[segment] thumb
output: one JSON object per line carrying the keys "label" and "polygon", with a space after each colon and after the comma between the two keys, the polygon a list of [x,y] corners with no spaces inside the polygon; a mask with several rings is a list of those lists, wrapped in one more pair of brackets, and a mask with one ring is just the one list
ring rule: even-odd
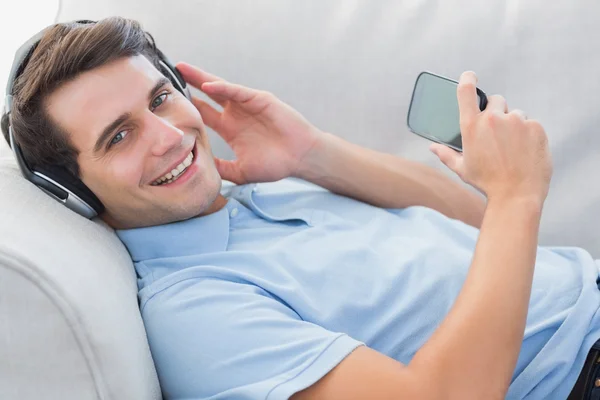
{"label": "thumb", "polygon": [[232,182],[239,185],[247,183],[247,182],[242,173],[237,160],[230,161],[215,157],[214,159],[216,168],[218,172],[222,179]]}
{"label": "thumb", "polygon": [[430,151],[434,153],[440,160],[443,164],[458,175],[462,180],[463,174],[463,156],[458,152],[442,144],[435,143],[430,146]]}

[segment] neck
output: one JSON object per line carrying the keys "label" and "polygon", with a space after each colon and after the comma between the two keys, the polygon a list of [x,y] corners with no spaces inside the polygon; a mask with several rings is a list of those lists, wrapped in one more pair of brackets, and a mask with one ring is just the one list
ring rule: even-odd
{"label": "neck", "polygon": [[218,211],[225,207],[227,203],[227,199],[222,195],[220,193],[217,197],[206,210],[202,212],[199,216],[209,215]]}
{"label": "neck", "polygon": [[[220,210],[226,206],[227,202],[226,198],[220,194],[214,200],[209,206],[209,207],[196,216],[203,216],[211,214],[216,212]],[[101,219],[111,227],[114,229],[128,229],[136,227],[140,227],[138,225],[130,226],[121,222],[115,218],[108,212],[104,212],[101,216]]]}

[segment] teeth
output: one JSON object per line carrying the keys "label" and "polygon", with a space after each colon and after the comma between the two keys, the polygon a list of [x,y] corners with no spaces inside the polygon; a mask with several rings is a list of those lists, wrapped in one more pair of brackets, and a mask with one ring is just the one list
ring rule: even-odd
{"label": "teeth", "polygon": [[154,181],[152,184],[154,186],[160,185],[164,183],[170,183],[176,180],[179,175],[188,167],[192,164],[193,156],[192,152],[190,152],[184,161],[168,173]]}

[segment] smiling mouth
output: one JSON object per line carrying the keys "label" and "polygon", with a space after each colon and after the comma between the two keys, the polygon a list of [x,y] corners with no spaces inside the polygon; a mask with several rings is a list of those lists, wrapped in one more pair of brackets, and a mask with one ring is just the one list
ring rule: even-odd
{"label": "smiling mouth", "polygon": [[183,162],[182,162],[170,171],[153,182],[152,181],[151,186],[158,186],[174,182],[182,176],[183,174],[192,163],[194,158],[194,150],[192,149]]}

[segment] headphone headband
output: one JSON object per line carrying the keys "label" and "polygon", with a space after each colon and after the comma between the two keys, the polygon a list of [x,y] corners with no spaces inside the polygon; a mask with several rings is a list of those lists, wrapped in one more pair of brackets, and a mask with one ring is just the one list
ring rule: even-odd
{"label": "headphone headband", "polygon": [[[48,28],[44,28],[20,46],[15,55],[7,83],[6,89],[4,114],[8,115],[9,144],[17,161],[18,166],[23,176],[46,193],[66,206],[70,209],[87,218],[92,218],[104,212],[104,206],[98,198],[80,179],[69,172],[66,168],[58,166],[36,167],[36,169],[31,169],[26,162],[21,148],[15,140],[10,113],[13,105],[13,90],[15,81],[23,72],[31,56]],[[154,46],[159,59],[159,63],[162,71],[172,83],[174,87],[191,100],[189,89],[179,72],[160,50]],[[97,22],[90,20],[79,20],[75,23],[86,24],[92,24]]]}

